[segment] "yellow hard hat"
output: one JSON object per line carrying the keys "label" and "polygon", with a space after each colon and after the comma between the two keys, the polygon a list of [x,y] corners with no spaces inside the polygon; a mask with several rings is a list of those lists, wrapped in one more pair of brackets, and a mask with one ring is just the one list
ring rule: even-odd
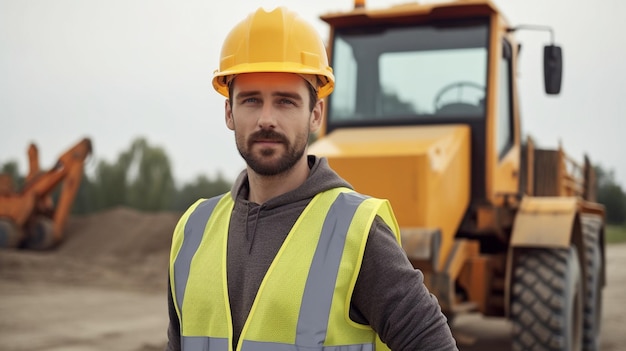
{"label": "yellow hard hat", "polygon": [[327,54],[323,41],[313,26],[308,23],[294,12],[283,7],[279,7],[269,13],[261,8],[236,25],[227,36],[222,46],[219,69],[214,72],[212,83],[217,92],[226,97],[229,95],[228,86],[234,76],[242,73],[265,72],[276,72],[295,73],[307,77],[313,76],[317,77],[317,90],[319,99],[327,96],[334,90],[334,76],[328,62]]}

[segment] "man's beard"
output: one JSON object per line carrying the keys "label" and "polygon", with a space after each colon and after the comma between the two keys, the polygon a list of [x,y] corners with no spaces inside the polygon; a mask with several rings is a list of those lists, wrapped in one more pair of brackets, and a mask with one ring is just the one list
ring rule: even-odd
{"label": "man's beard", "polygon": [[[259,130],[251,135],[247,141],[240,135],[235,133],[237,147],[240,154],[250,168],[259,175],[268,176],[274,176],[285,172],[291,169],[300,159],[304,154],[308,140],[308,131],[302,134],[298,134],[293,144],[283,135],[272,130]],[[265,159],[273,156],[280,151],[273,148],[262,149],[259,156],[255,155],[252,151],[254,143],[259,140],[269,140],[281,143],[286,148],[283,156],[276,160],[269,161]]]}

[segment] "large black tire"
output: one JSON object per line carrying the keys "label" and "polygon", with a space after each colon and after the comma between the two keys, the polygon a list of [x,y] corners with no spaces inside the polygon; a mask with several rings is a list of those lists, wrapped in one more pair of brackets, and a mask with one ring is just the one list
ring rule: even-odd
{"label": "large black tire", "polygon": [[602,219],[596,216],[583,216],[581,221],[582,225],[583,238],[586,258],[585,262],[587,271],[586,276],[587,289],[584,303],[583,322],[583,351],[600,351],[600,329],[602,310],[602,284],[601,280],[602,268],[602,255],[599,240],[599,236],[602,224]]}
{"label": "large black tire", "polygon": [[576,248],[572,247],[568,249],[548,249],[544,248],[523,250],[519,252],[514,262],[513,287],[511,297],[511,319],[513,323],[513,350],[580,351],[582,347],[583,311],[583,300],[584,296],[581,275],[581,269]]}

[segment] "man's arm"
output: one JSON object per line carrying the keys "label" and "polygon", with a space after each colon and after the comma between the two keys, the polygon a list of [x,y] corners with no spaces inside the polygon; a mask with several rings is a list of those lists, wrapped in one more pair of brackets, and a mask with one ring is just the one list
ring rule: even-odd
{"label": "man's arm", "polygon": [[436,297],[429,292],[424,284],[422,272],[413,268],[390,228],[377,216],[367,241],[362,265],[352,298],[352,306],[351,317],[357,322],[371,325],[385,343],[393,350],[458,350],[446,318],[442,313]]}
{"label": "man's arm", "polygon": [[165,351],[181,351],[180,339],[181,341],[180,332],[180,325],[173,301],[169,277],[168,278],[168,304],[169,324],[167,332],[168,338],[168,343]]}

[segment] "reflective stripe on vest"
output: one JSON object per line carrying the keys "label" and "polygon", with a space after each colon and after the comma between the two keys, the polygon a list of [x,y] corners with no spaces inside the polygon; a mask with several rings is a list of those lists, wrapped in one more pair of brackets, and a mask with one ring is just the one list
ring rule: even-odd
{"label": "reflective stripe on vest", "polygon": [[[309,350],[352,351],[370,351],[374,349],[373,339],[368,343],[334,346],[323,346],[325,342],[337,276],[341,262],[347,235],[357,209],[368,197],[343,189],[334,189],[330,192],[325,192],[327,196],[335,197],[326,215],[311,263],[302,295],[295,333],[295,344],[245,340],[245,326],[240,341],[242,351],[258,350],[263,351],[296,351],[305,348]],[[194,204],[178,225],[184,225],[184,233],[182,243],[172,244],[173,271],[172,286],[178,314],[182,328],[182,308],[192,260],[202,241],[202,236],[215,207],[221,200],[232,202],[229,194],[218,197]],[[195,350],[229,350],[231,346],[227,337],[186,336],[181,332],[181,346],[184,351]],[[385,207],[387,211],[383,217],[388,223],[392,222],[392,229],[397,230],[397,225],[389,207]],[[372,220],[383,200],[371,199],[377,201],[375,206],[371,206],[374,210],[368,220]],[[368,231],[371,223],[367,223],[360,226]]]}
{"label": "reflective stripe on vest", "polygon": [[[181,248],[174,263],[174,274],[176,278],[175,293],[177,306],[182,306],[185,289],[189,275],[191,261],[201,242],[202,235],[191,235],[195,232],[191,228],[204,228],[208,219],[211,215],[217,203],[221,197],[214,197],[197,205],[187,221],[185,225],[184,237]],[[179,311],[179,318],[182,318],[181,311]]]}

